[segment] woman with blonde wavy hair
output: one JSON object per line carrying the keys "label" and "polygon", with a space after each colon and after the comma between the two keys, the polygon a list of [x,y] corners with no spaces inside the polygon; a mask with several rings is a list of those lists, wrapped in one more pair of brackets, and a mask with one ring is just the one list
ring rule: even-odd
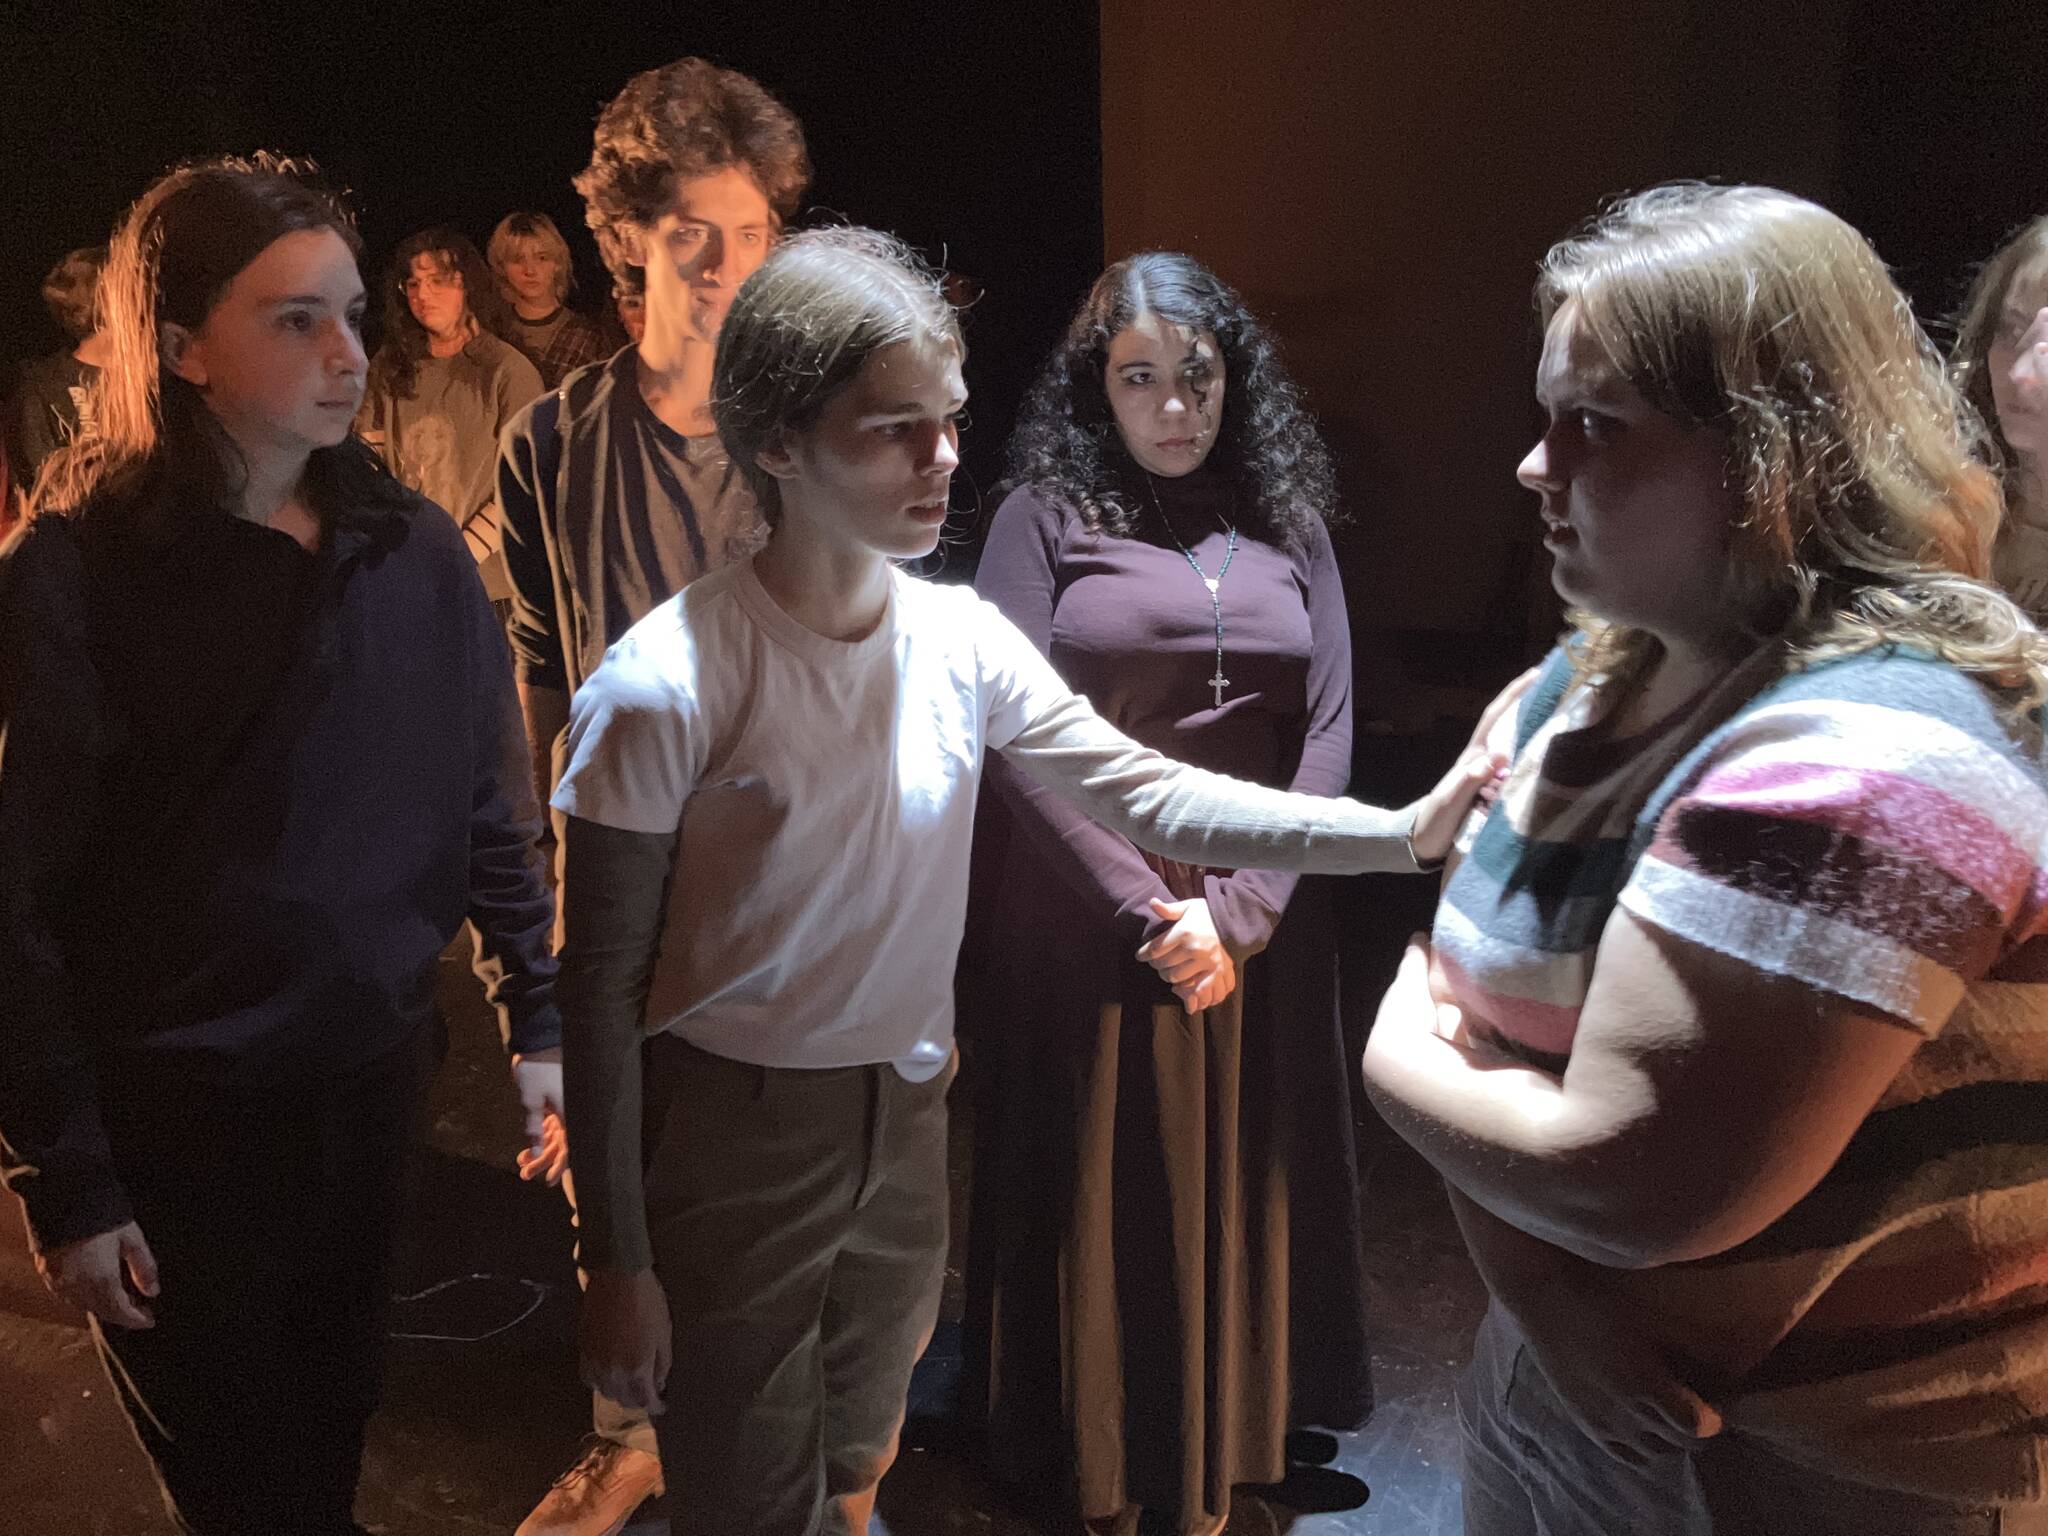
{"label": "woman with blonde wavy hair", "polygon": [[1881,263],[1855,230],[1811,202],[1763,188],[1684,185],[1628,198],[1546,259],[1536,294],[1545,332],[1536,393],[1550,423],[1518,474],[1539,497],[1555,587],[1575,610],[1574,628],[1502,729],[1514,757],[1498,803],[1462,844],[1428,944],[1417,940],[1383,1003],[1363,1064],[1379,1110],[1441,1170],[1492,1301],[1461,1396],[1467,1532],[1941,1532],[2045,1529],[2041,1418],[2048,1402],[2048,1005],[2042,920],[2048,791],[2040,729],[2044,640],[1986,577],[2001,505],[1975,423]]}

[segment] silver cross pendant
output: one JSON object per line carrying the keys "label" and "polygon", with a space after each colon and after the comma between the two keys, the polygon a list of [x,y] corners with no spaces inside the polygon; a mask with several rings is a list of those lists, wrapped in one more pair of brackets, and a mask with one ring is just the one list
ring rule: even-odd
{"label": "silver cross pendant", "polygon": [[1223,676],[1219,666],[1216,673],[1208,682],[1215,692],[1215,705],[1220,708],[1223,701],[1223,691],[1229,684],[1229,680]]}

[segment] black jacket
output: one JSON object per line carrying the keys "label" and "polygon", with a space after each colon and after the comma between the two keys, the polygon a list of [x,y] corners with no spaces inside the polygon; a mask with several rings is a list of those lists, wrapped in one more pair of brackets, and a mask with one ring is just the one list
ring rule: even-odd
{"label": "black jacket", "polygon": [[420,504],[338,524],[314,556],[273,530],[221,516],[154,548],[99,534],[91,516],[42,518],[0,548],[0,1170],[25,1201],[36,1237],[47,1246],[109,1230],[131,1218],[99,1112],[102,1088],[192,1083],[242,1091],[352,1073],[414,1042],[432,1011],[436,962],[467,916],[478,931],[478,966],[513,1050],[557,1045],[550,900],[534,845],[538,822],[505,642],[460,535],[445,515]]}

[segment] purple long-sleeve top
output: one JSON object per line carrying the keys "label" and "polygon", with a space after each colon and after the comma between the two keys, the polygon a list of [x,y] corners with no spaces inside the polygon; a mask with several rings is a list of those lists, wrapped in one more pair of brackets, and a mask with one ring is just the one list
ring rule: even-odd
{"label": "purple long-sleeve top", "polygon": [[[1027,485],[1010,494],[996,514],[977,577],[977,590],[1006,613],[1109,722],[1144,744],[1191,764],[1302,793],[1336,796],[1348,786],[1351,758],[1349,625],[1329,534],[1315,521],[1295,548],[1241,535],[1220,589],[1225,687],[1221,707],[1215,703],[1216,634],[1209,594],[1168,531],[1166,518],[1206,573],[1215,577],[1227,554],[1226,522],[1241,523],[1232,484],[1219,474],[1199,471],[1176,479],[1154,479],[1160,506],[1149,508],[1132,538],[1090,531],[1073,508]],[[986,771],[1023,833],[1099,925],[1108,925],[1133,948],[1168,925],[1148,904],[1174,898],[1161,875],[1127,839],[1099,826],[996,759]],[[1240,956],[1263,950],[1284,913],[1297,877],[1282,872],[1207,872],[1202,885],[1220,936]]]}

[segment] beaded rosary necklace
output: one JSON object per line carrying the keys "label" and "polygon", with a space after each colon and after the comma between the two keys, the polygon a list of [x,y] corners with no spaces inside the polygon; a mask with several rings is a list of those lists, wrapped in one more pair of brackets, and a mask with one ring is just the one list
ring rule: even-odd
{"label": "beaded rosary necklace", "polygon": [[1223,673],[1223,645],[1225,632],[1220,607],[1220,586],[1233,561],[1238,539],[1236,528],[1218,512],[1217,517],[1227,534],[1226,555],[1216,575],[1212,577],[1202,568],[1189,547],[1180,537],[1162,508],[1151,477],[1147,474],[1147,489],[1156,514],[1172,540],[1207,590],[1212,606],[1215,642],[1215,673],[1207,682],[1214,691],[1216,708],[1223,704],[1223,691],[1231,681]]}

